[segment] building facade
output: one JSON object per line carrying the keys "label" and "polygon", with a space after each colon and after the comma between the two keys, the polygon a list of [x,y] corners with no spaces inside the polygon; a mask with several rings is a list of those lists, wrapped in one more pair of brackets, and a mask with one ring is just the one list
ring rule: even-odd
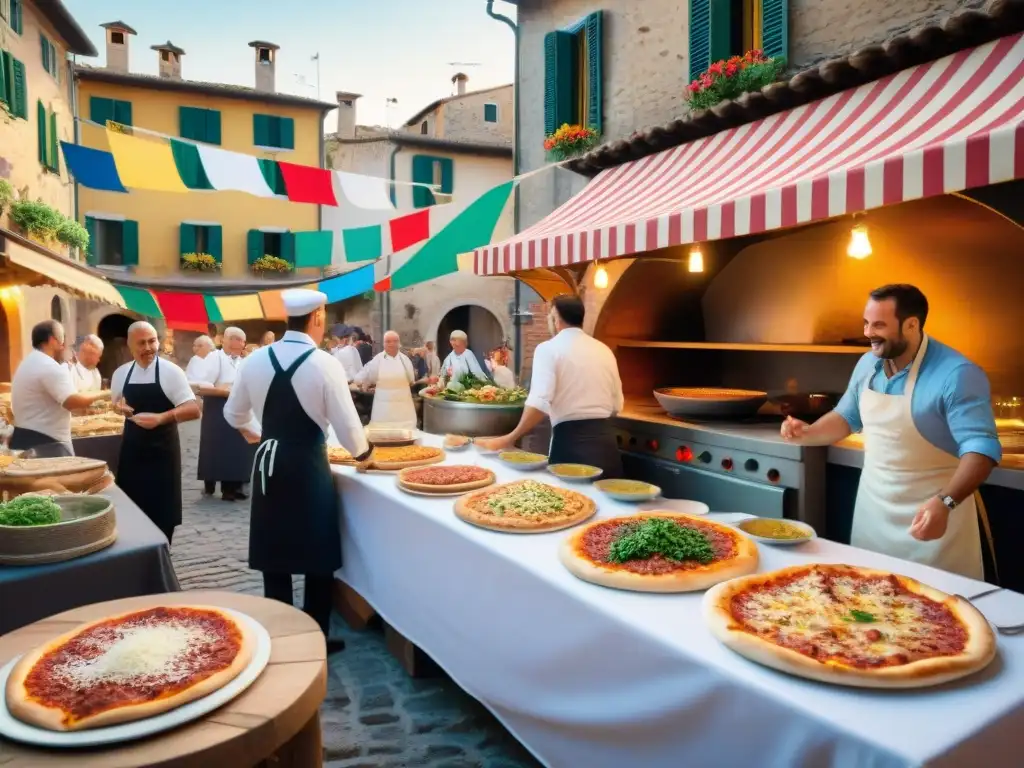
{"label": "building facade", "polygon": [[[324,209],[324,228],[336,231],[335,254],[344,259],[342,229],[382,223],[397,215],[440,204],[437,217],[431,220],[432,233],[450,221],[482,194],[512,177],[513,113],[511,84],[469,93],[465,74],[453,78],[454,95],[435,101],[415,114],[397,130],[359,126],[356,121],[357,94],[339,93],[338,131],[328,139],[334,169],[394,180],[391,197],[397,211],[383,212],[361,210],[352,206]],[[436,341],[442,358],[446,352],[451,330],[465,329],[475,350],[482,353],[512,338],[511,311],[515,281],[510,278],[483,278],[460,273],[375,296],[372,308],[368,301],[351,303],[344,318],[347,323],[373,327],[374,338],[380,338],[385,329],[397,330],[406,346],[418,346],[428,340]],[[507,205],[493,236],[499,240],[514,233],[512,204]],[[393,274],[411,255],[389,257],[385,262]],[[428,188],[411,186],[408,182],[438,185],[441,193],[435,196]]]}

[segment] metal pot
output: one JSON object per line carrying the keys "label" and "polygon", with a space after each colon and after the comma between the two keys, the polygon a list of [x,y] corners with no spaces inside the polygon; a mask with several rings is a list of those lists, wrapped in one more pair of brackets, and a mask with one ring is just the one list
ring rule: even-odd
{"label": "metal pot", "polygon": [[812,422],[834,409],[838,402],[839,396],[832,393],[799,393],[782,395],[772,398],[772,403],[778,406],[781,413],[784,416]]}
{"label": "metal pot", "polygon": [[483,404],[456,402],[426,396],[422,398],[423,404],[423,431],[433,434],[453,434],[471,437],[488,437],[505,435],[513,431],[520,421],[525,404]]}
{"label": "metal pot", "polygon": [[767,393],[757,391],[707,387],[695,388],[670,387],[657,389],[653,393],[662,408],[671,415],[683,417],[716,418],[740,418],[753,416],[768,399]]}

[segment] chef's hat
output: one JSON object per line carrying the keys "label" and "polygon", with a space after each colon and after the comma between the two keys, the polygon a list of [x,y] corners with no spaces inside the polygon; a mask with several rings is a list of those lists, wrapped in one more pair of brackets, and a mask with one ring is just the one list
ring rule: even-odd
{"label": "chef's hat", "polygon": [[327,303],[327,295],[319,291],[307,289],[291,289],[282,291],[281,297],[288,317],[300,317],[308,315],[323,306]]}

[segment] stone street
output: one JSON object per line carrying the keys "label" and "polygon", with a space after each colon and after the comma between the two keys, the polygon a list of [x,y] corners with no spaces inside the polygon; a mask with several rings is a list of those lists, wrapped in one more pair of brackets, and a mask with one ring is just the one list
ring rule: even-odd
{"label": "stone street", "polygon": [[[539,765],[484,707],[470,697],[446,676],[429,679],[411,679],[386,649],[383,634],[378,628],[354,633],[335,615],[336,631],[347,640],[346,650],[329,658],[328,694],[321,711],[324,734],[325,764],[331,768],[396,768],[422,766],[433,768],[531,768]],[[263,585],[259,574],[247,568],[248,503],[232,503],[202,496],[202,485],[196,478],[200,422],[182,425],[184,521],[175,534],[171,555],[183,589],[221,589],[261,595]]]}

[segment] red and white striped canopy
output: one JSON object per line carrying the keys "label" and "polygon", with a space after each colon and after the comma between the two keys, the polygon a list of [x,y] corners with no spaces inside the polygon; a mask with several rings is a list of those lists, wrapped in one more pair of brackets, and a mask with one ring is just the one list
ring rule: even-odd
{"label": "red and white striped canopy", "polygon": [[765,232],[911,200],[1024,178],[1024,35],[1013,35],[864,85],[816,102],[603,171],[580,193],[536,225],[503,242],[475,250],[472,269],[483,276],[630,255],[659,248]]}

